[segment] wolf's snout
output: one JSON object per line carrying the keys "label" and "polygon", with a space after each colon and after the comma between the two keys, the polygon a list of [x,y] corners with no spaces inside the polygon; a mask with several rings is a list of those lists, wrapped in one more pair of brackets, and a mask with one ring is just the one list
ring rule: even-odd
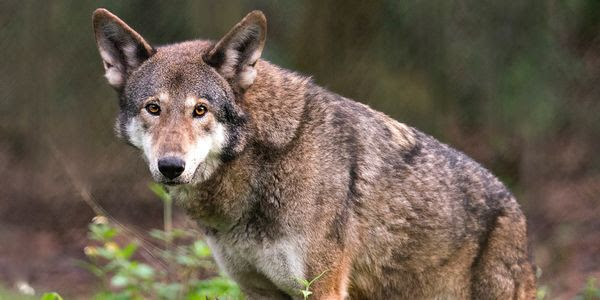
{"label": "wolf's snout", "polygon": [[163,175],[169,179],[173,179],[177,177],[182,174],[185,168],[185,162],[181,159],[177,157],[172,156],[166,157],[158,160],[158,169]]}

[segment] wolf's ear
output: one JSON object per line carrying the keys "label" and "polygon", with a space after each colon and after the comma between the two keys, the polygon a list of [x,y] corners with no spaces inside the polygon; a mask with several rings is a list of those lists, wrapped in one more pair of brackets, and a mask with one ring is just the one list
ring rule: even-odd
{"label": "wolf's ear", "polygon": [[256,76],[255,64],[260,57],[265,44],[267,28],[266,18],[261,11],[253,11],[232,28],[204,57],[204,61],[208,64],[213,67],[236,88],[245,89],[252,85]]}
{"label": "wolf's ear", "polygon": [[124,22],[107,10],[100,8],[93,12],[93,23],[96,41],[103,63],[105,70],[105,76],[108,80],[109,84],[118,90],[121,90],[127,77],[134,69],[138,67],[156,51],[136,32]]}

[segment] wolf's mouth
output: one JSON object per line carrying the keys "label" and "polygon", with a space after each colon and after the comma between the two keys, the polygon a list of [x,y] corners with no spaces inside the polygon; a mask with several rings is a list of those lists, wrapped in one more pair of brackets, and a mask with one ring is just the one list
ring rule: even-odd
{"label": "wolf's mouth", "polygon": [[185,182],[174,180],[170,180],[168,181],[162,181],[161,183],[168,186],[175,186],[180,185],[185,183]]}

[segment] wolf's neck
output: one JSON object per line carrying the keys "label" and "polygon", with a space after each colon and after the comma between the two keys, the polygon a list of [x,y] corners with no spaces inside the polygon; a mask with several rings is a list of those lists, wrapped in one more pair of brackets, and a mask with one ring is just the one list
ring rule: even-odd
{"label": "wolf's neck", "polygon": [[269,148],[282,148],[293,139],[302,119],[308,94],[313,84],[309,78],[281,68],[268,62],[260,60],[257,64],[257,76],[253,85],[246,91],[242,104],[245,110],[250,116],[251,127],[253,131],[254,139]]}
{"label": "wolf's neck", "polygon": [[203,228],[216,231],[225,232],[242,223],[247,222],[247,218],[255,214],[261,216],[266,212],[256,210],[264,208],[259,202],[270,197],[265,195],[263,187],[257,184],[257,177],[266,173],[269,166],[265,166],[266,160],[258,154],[256,149],[249,149],[234,160],[224,164],[206,181],[198,184],[177,186],[169,188],[169,192],[176,200],[179,206],[185,209],[190,216]]}

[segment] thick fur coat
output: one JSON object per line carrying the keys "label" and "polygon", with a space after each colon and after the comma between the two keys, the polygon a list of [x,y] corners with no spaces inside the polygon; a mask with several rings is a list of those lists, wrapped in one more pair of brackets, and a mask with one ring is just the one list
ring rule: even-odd
{"label": "thick fur coat", "polygon": [[319,87],[309,78],[281,68],[259,58],[266,36],[266,20],[261,12],[252,12],[218,42],[200,40],[154,48],[122,21],[107,11],[99,8],[94,15],[95,33],[109,83],[118,91],[121,109],[116,128],[122,139],[141,149],[155,180],[168,184],[170,191],[202,229],[220,267],[235,280],[250,299],[301,299],[299,278],[310,279],[325,271],[324,275],[311,287],[315,299],[534,299],[535,280],[527,249],[526,221],[513,194],[487,170],[466,156],[433,138],[368,107]]}

